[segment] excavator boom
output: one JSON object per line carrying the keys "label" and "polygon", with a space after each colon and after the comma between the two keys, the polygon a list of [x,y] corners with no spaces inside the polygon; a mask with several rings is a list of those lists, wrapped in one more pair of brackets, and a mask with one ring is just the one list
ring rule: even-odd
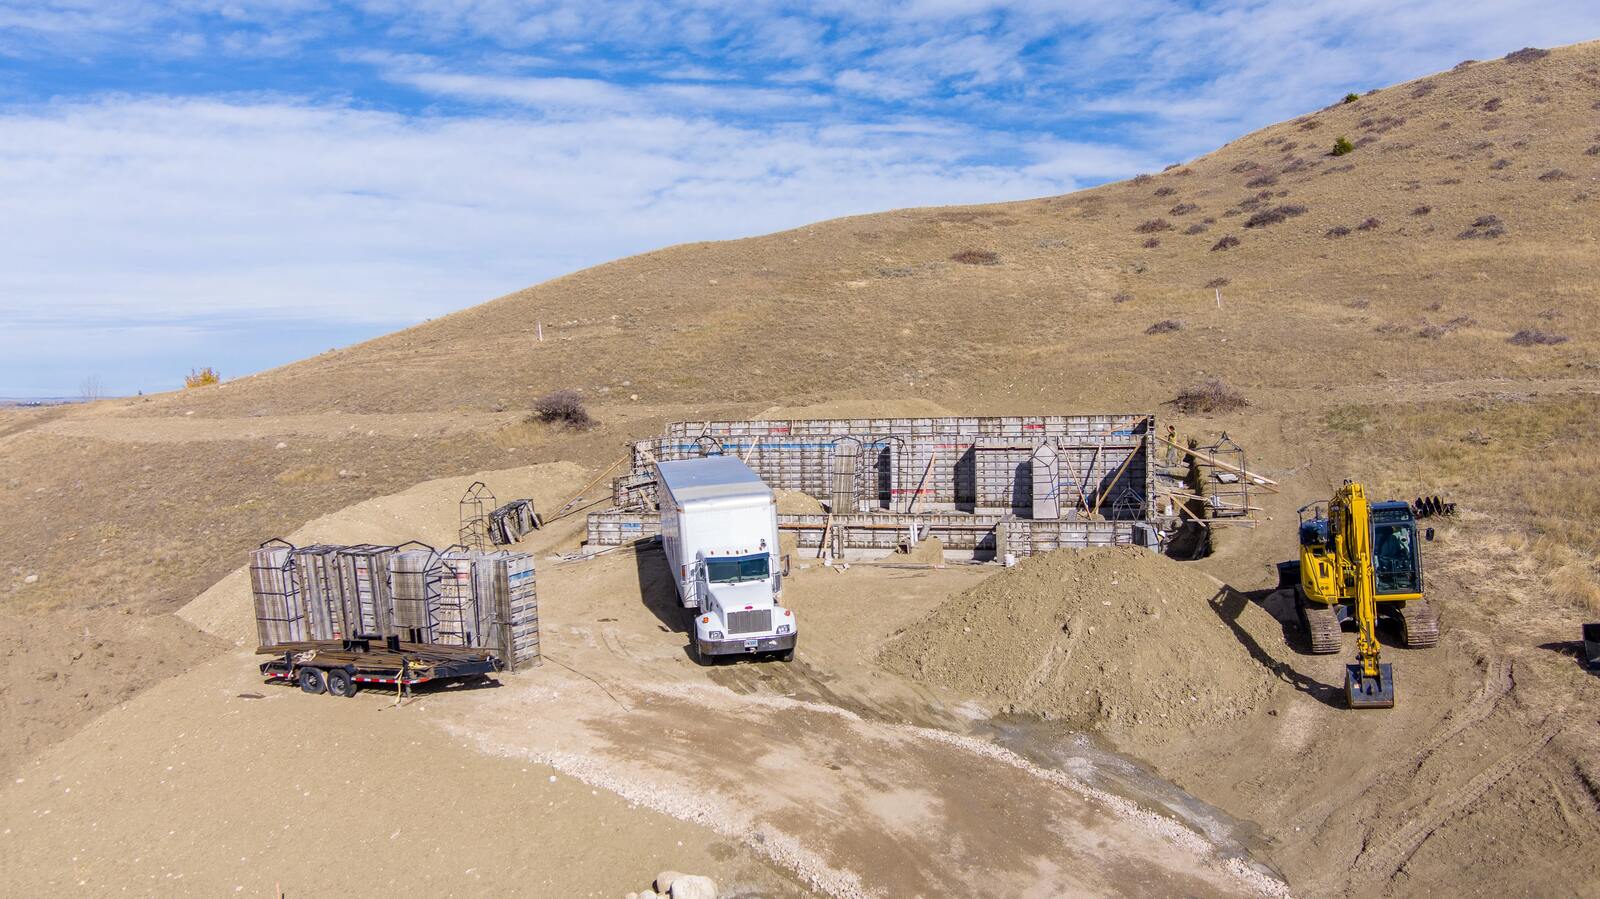
{"label": "excavator boom", "polygon": [[1380,662],[1380,645],[1376,635],[1377,608],[1371,507],[1362,485],[1348,482],[1341,490],[1334,505],[1340,506],[1345,519],[1343,530],[1347,552],[1347,580],[1354,579],[1357,628],[1357,661],[1346,668],[1346,696],[1350,708],[1392,708],[1395,702],[1392,666]]}

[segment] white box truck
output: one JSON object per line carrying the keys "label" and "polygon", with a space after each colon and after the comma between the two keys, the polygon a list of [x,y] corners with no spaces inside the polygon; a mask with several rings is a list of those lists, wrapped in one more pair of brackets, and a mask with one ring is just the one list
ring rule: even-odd
{"label": "white box truck", "polygon": [[694,459],[658,462],[655,467],[663,549],[682,605],[691,617],[690,635],[699,657],[706,660],[740,654],[771,653],[789,662],[793,656],[799,626],[794,612],[780,604],[782,586],[775,496],[770,488],[744,463],[734,456],[712,456]]}

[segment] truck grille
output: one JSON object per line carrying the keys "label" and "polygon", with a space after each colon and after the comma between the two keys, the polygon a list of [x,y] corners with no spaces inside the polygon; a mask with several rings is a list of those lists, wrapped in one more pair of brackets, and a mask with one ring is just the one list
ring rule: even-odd
{"label": "truck grille", "polygon": [[761,609],[729,612],[727,616],[728,630],[730,634],[739,634],[771,631],[771,609]]}

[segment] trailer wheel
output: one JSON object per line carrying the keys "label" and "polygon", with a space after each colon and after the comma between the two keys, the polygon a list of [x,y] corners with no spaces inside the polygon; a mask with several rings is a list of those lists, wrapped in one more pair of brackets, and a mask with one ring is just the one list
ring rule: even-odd
{"label": "trailer wheel", "polygon": [[305,667],[300,669],[298,676],[298,683],[303,691],[310,694],[321,694],[327,691],[327,683],[321,670],[315,668]]}
{"label": "trailer wheel", "polygon": [[352,697],[359,691],[359,685],[346,669],[329,669],[326,675],[327,690],[332,695],[345,698]]}

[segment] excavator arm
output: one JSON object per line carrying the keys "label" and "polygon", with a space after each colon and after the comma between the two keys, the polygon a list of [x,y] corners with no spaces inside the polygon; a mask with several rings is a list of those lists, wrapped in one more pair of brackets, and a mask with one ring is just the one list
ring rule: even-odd
{"label": "excavator arm", "polygon": [[1355,616],[1358,627],[1357,662],[1347,666],[1345,688],[1348,705],[1353,709],[1392,708],[1395,700],[1392,666],[1380,661],[1380,646],[1377,636],[1377,601],[1371,508],[1362,485],[1348,482],[1340,490],[1335,504],[1339,509],[1342,527],[1341,539],[1344,544],[1343,573],[1347,584],[1353,588]]}

